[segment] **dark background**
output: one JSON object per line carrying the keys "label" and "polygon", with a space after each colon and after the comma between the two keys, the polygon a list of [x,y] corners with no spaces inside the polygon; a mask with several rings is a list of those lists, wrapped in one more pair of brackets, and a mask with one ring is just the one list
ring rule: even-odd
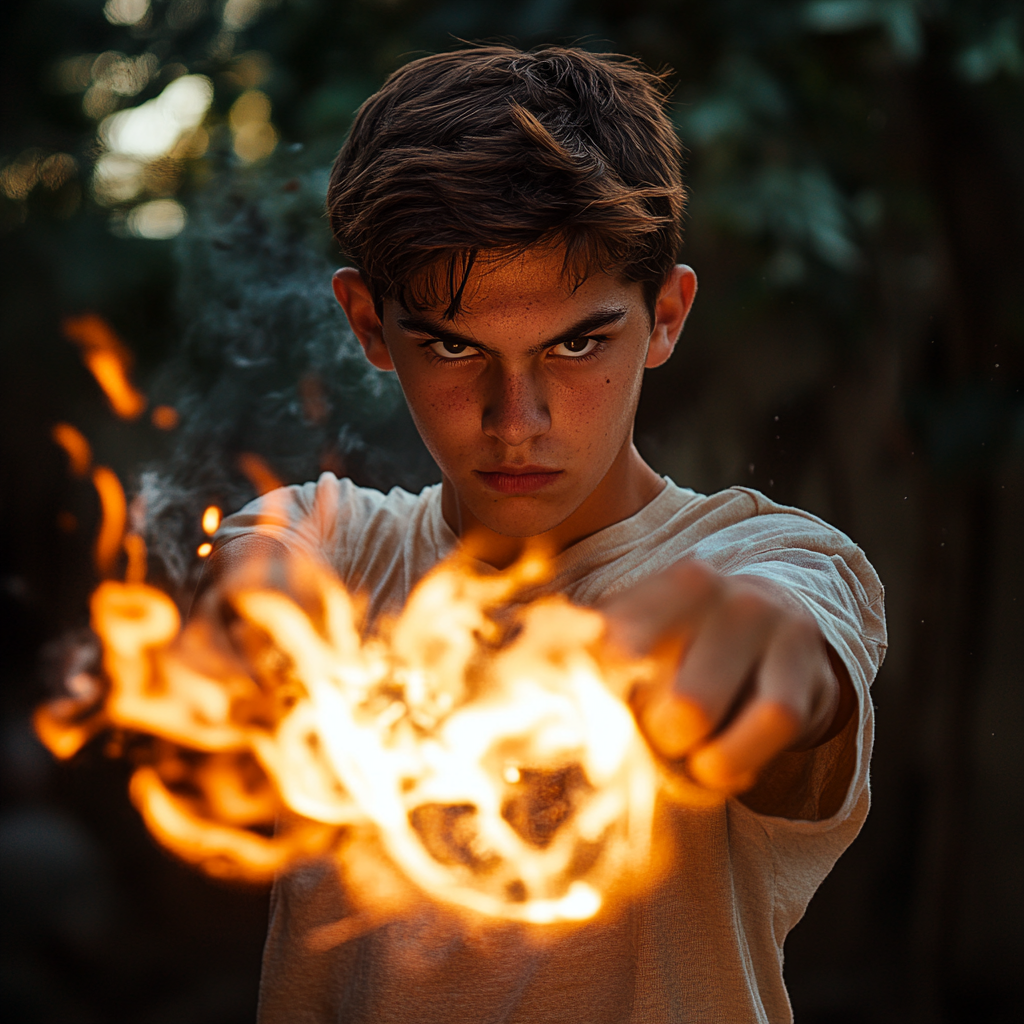
{"label": "dark background", "polygon": [[[287,480],[309,479],[323,465],[375,485],[428,483],[432,473],[391,385],[378,383],[356,359],[351,337],[330,300],[326,274],[337,261],[320,214],[326,170],[357,105],[405,60],[470,39],[573,42],[675,68],[673,113],[687,148],[691,194],[683,258],[699,272],[702,290],[676,356],[648,379],[638,422],[638,444],[656,469],[704,492],[741,482],[824,516],[863,546],[886,586],[891,650],[875,685],[877,733],[871,817],[788,941],[786,972],[799,1022],[1016,1021],[1022,948],[1022,723],[1024,452],[1024,60],[1020,4],[993,0],[690,0],[449,2],[428,0],[114,0],[37,1],[5,4],[0,15],[0,311],[0,594],[3,809],[0,815],[0,1013],[19,1022],[239,1023],[253,1018],[267,894],[211,882],[172,861],[149,840],[126,796],[127,768],[95,745],[60,766],[33,740],[27,716],[58,679],[70,632],[86,625],[97,502],[89,483],[72,480],[49,432],[57,420],[76,424],[133,493],[145,494],[153,574],[184,601],[197,571],[198,514],[209,501],[237,506],[252,492],[234,464],[240,450],[257,451]],[[96,187],[103,117],[153,98],[182,73],[207,75],[215,94],[201,134],[139,168],[134,195]],[[116,420],[60,328],[62,317],[91,310],[105,316],[135,353],[139,387],[183,413],[176,432]],[[176,239],[145,238],[141,204],[171,196],[185,206],[189,223]],[[235,154],[246,109],[265,113],[264,157],[247,162]]]}

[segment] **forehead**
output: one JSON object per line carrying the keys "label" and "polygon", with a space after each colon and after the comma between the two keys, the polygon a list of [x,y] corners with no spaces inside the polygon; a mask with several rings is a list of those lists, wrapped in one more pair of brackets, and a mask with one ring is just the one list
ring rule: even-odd
{"label": "forehead", "polygon": [[[642,305],[642,285],[599,270],[588,274],[580,281],[575,275],[564,272],[564,252],[561,248],[545,247],[526,251],[513,257],[484,253],[475,262],[466,280],[456,316],[449,322],[453,325],[514,320],[538,317],[553,321],[575,318],[599,305],[617,304],[623,306]],[[448,302],[415,302],[415,309],[441,321]],[[409,290],[413,298],[420,292],[431,293],[439,289],[418,289],[415,280]]]}

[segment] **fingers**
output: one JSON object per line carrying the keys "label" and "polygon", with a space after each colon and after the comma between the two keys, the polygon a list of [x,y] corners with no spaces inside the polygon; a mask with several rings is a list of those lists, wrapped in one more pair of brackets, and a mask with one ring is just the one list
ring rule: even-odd
{"label": "fingers", "polygon": [[671,761],[682,758],[726,721],[745,692],[784,613],[780,608],[751,586],[721,581],[708,600],[707,590],[698,615],[687,623],[691,643],[678,652],[674,678],[634,702],[641,726],[656,749]]}
{"label": "fingers", "polygon": [[758,593],[741,589],[728,599],[720,602],[708,613],[677,671],[673,692],[679,699],[692,703],[701,709],[709,725],[701,739],[727,718],[761,659],[781,616],[777,608],[768,602]]}
{"label": "fingers", "polygon": [[840,704],[840,688],[817,624],[788,591],[780,595],[769,581],[719,577],[706,566],[684,562],[605,605],[612,644],[629,653],[655,656],[665,667],[664,678],[637,689],[631,697],[637,720],[654,749],[668,760],[685,761],[690,776],[702,786],[724,793],[739,793],[753,785],[759,772],[780,752],[801,745],[811,746],[826,734]]}
{"label": "fingers", "polygon": [[606,602],[601,606],[607,620],[606,638],[611,645],[632,656],[645,656],[657,650],[669,637],[677,646],[684,641],[690,629],[718,599],[724,582],[713,570],[699,562],[685,561],[679,563]]}
{"label": "fingers", "polygon": [[236,680],[249,680],[252,672],[238,654],[223,628],[215,620],[197,616],[188,622],[166,655],[172,660],[206,677],[223,681]]}
{"label": "fingers", "polygon": [[695,627],[715,604],[722,589],[722,580],[712,570],[698,562],[681,562],[606,603],[603,609],[608,623],[606,638],[613,647],[631,656],[652,656],[662,666],[664,678],[661,683],[639,688],[632,697],[633,707],[643,730],[657,750],[670,759],[680,757],[713,728],[714,721],[699,701],[690,700],[672,688],[671,681]]}
{"label": "fingers", "polygon": [[779,753],[787,748],[799,732],[799,722],[787,707],[773,702],[759,701],[746,709],[723,734],[691,754],[687,762],[688,771],[694,780],[706,788],[729,794],[740,793],[752,787],[760,770]]}
{"label": "fingers", "polygon": [[676,693],[671,686],[662,684],[650,687],[636,694],[633,700],[634,710],[642,731],[656,751],[669,760],[678,760],[682,758],[713,730],[715,724],[701,704]]}
{"label": "fingers", "polygon": [[286,589],[293,580],[283,545],[277,540],[259,535],[246,535],[227,542],[218,547],[207,561],[191,607],[187,623],[175,645],[174,655],[179,661],[208,676],[224,679],[258,680],[267,674],[265,667],[268,644],[258,632],[240,619],[232,606],[232,599],[238,592],[250,589]]}
{"label": "fingers", "polygon": [[720,733],[690,754],[686,765],[693,779],[708,788],[727,793],[739,793],[753,786],[759,772],[778,754],[792,746],[811,730],[818,730],[823,718],[831,719],[838,701],[838,684],[829,664],[825,644],[812,620],[801,617],[786,618],[772,634],[760,660],[750,699]]}

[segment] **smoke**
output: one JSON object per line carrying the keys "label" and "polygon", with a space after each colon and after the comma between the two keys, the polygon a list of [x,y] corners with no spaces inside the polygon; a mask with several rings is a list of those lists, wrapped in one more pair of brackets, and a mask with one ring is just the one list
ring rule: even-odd
{"label": "smoke", "polygon": [[393,375],[381,373],[368,364],[331,292],[330,277],[340,262],[322,212],[329,170],[320,166],[302,166],[303,157],[289,152],[263,168],[224,168],[198,195],[177,246],[180,347],[157,376],[152,397],[177,409],[181,418],[169,457],[142,469],[136,508],[156,571],[184,598],[201,568],[194,551],[201,540],[200,520],[204,507],[214,503],[230,513],[256,494],[237,464],[242,453],[259,454],[283,482],[303,482],[328,469],[369,486],[418,488],[435,479],[437,471],[418,438]]}

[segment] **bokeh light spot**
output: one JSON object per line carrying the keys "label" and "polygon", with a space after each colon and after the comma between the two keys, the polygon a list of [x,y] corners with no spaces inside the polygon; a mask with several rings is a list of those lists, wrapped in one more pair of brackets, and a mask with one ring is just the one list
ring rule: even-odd
{"label": "bokeh light spot", "polygon": [[171,406],[165,405],[158,405],[152,410],[151,417],[151,421],[158,429],[165,430],[171,430],[177,427],[180,421],[180,417],[176,409]]}
{"label": "bokeh light spot", "polygon": [[94,167],[92,179],[92,188],[95,199],[102,205],[113,205],[131,200],[141,192],[143,187],[143,164],[139,160],[116,153],[105,153],[99,158]]}
{"label": "bokeh light spot", "polygon": [[112,114],[104,120],[100,128],[100,138],[111,152],[143,159],[153,159],[168,153],[183,134],[197,127],[205,116],[213,97],[213,85],[205,75],[186,75],[170,83],[159,96],[138,106]]}
{"label": "bokeh light spot", "polygon": [[103,10],[104,15],[107,21],[115,25],[133,26],[138,24],[146,18],[150,9],[150,0],[107,0]]}
{"label": "bokeh light spot", "polygon": [[222,17],[224,28],[230,31],[239,31],[245,28],[258,18],[266,8],[276,4],[277,0],[227,0],[224,6]]}
{"label": "bokeh light spot", "polygon": [[269,98],[259,90],[248,90],[238,97],[229,113],[229,120],[234,136],[234,149],[239,158],[247,163],[255,162],[269,155],[275,149],[278,139],[277,132],[270,122],[271,106]]}
{"label": "bokeh light spot", "polygon": [[141,238],[160,240],[172,238],[181,232],[186,222],[186,213],[184,207],[174,199],[159,199],[141,204],[130,211],[126,223],[129,233]]}

